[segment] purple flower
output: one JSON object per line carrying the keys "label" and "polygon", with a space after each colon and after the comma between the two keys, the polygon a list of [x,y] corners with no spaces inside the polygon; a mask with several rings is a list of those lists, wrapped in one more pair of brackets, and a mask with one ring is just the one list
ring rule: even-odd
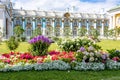
{"label": "purple flower", "polygon": [[80,51],[83,52],[85,51],[85,48],[84,47],[80,47]]}
{"label": "purple flower", "polygon": [[53,41],[48,38],[43,36],[44,35],[37,35],[39,36],[33,38],[28,42],[31,44],[37,43],[37,42],[41,41],[48,44],[52,43]]}
{"label": "purple flower", "polygon": [[104,54],[101,56],[103,60],[107,59],[107,54]]}

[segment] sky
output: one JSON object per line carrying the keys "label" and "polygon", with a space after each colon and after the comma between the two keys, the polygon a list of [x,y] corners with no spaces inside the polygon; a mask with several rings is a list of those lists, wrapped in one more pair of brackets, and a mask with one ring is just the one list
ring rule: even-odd
{"label": "sky", "polygon": [[67,11],[65,10],[69,11],[67,10],[71,11],[74,10],[74,12],[89,12],[98,13],[105,12],[114,7],[119,5],[120,4],[120,0],[11,0],[14,4],[14,8],[17,9],[21,9],[22,6],[22,9],[33,10],[37,10],[52,11],[50,10],[55,11]]}

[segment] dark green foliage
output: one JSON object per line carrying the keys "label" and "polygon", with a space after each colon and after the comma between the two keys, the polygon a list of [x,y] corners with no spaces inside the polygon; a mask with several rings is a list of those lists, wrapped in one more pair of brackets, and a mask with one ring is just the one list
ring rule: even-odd
{"label": "dark green foliage", "polygon": [[19,46],[19,42],[16,40],[14,36],[11,36],[9,40],[7,41],[7,45],[10,50],[14,50]]}
{"label": "dark green foliage", "polygon": [[110,49],[112,50],[107,50],[109,54],[109,56],[111,59],[115,57],[119,57],[120,59],[120,51],[115,49]]}
{"label": "dark green foliage", "polygon": [[77,52],[76,57],[77,61],[76,59],[77,62],[82,62],[84,54],[81,52]]}
{"label": "dark green foliage", "polygon": [[21,37],[21,41],[23,42],[26,41],[26,37]]}
{"label": "dark green foliage", "polygon": [[97,50],[97,51],[101,49],[101,46],[100,46],[96,44],[91,45]]}

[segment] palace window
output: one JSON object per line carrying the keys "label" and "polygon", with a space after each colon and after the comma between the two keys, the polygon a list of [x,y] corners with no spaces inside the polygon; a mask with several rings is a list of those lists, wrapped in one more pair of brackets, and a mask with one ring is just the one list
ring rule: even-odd
{"label": "palace window", "polygon": [[27,31],[27,36],[32,36],[32,32],[31,28],[28,28]]}
{"label": "palace window", "polygon": [[78,21],[77,20],[73,20],[73,26],[78,26]]}
{"label": "palace window", "polygon": [[55,19],[55,22],[56,26],[60,25],[60,19]]}
{"label": "palace window", "polygon": [[51,25],[51,19],[47,19],[47,22],[46,20],[47,25]]}
{"label": "palace window", "polygon": [[70,26],[70,20],[68,19],[64,19],[64,26]]}
{"label": "palace window", "polygon": [[42,25],[42,20],[40,19],[37,20],[37,25]]}
{"label": "palace window", "polygon": [[15,25],[18,25],[22,26],[22,20],[20,19],[16,19],[15,21]]}

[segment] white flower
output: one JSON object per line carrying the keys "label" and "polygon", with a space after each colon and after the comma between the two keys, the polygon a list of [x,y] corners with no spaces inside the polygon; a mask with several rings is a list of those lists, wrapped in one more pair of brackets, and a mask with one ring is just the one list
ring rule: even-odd
{"label": "white flower", "polygon": [[89,46],[88,49],[90,51],[94,51],[95,50],[93,46]]}
{"label": "white flower", "polygon": [[94,55],[94,53],[92,52],[90,52],[90,56],[93,57]]}
{"label": "white flower", "polygon": [[87,58],[87,56],[83,56],[83,60],[86,60]]}
{"label": "white flower", "polygon": [[90,57],[89,61],[92,62],[94,61],[94,57]]}
{"label": "white flower", "polygon": [[83,54],[88,55],[89,55],[89,52],[85,51],[84,50]]}

